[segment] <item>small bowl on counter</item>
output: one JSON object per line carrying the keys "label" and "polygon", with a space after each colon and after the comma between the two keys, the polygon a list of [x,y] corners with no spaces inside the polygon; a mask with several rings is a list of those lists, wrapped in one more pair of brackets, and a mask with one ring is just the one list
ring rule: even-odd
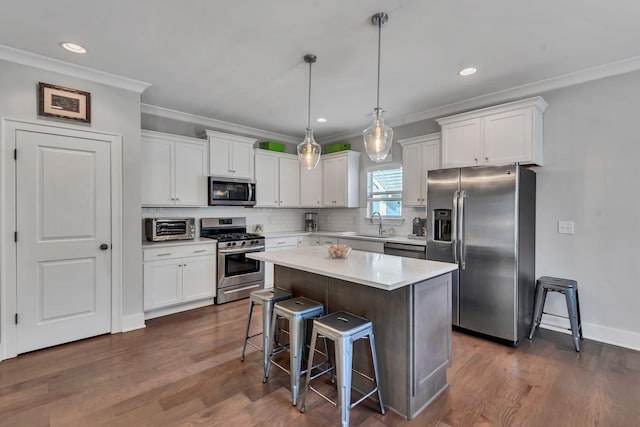
{"label": "small bowl on counter", "polygon": [[346,259],[349,255],[352,249],[352,248],[346,245],[331,245],[328,249],[328,253],[330,258],[333,259]]}

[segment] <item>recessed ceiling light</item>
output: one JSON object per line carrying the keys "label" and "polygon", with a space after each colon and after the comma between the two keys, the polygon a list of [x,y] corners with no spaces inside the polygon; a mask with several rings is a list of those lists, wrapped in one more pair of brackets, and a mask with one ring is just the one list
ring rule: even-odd
{"label": "recessed ceiling light", "polygon": [[61,45],[61,47],[70,52],[78,54],[83,54],[87,52],[87,49],[80,45],[74,43],[68,42],[63,42],[59,44]]}
{"label": "recessed ceiling light", "polygon": [[473,67],[467,67],[469,68],[464,68],[459,71],[458,74],[461,76],[468,76],[472,75],[476,73],[477,69]]}
{"label": "recessed ceiling light", "polygon": [[320,123],[326,123],[328,120],[325,118],[317,118],[317,122]]}

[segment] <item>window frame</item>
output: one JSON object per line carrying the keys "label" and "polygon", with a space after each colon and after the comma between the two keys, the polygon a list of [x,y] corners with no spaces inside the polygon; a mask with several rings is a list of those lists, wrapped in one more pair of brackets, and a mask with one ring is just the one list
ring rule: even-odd
{"label": "window frame", "polygon": [[[401,220],[404,218],[403,189],[403,177],[404,171],[402,163],[386,163],[372,166],[366,168],[366,204],[367,202],[366,211],[367,218],[371,218],[371,214],[374,212],[372,208],[374,202],[378,201],[400,201],[400,214],[397,216],[392,216],[382,215],[382,219],[393,220]],[[400,170],[400,198],[383,199],[374,200],[371,198],[370,187],[370,173],[379,171],[390,170],[396,170]]]}

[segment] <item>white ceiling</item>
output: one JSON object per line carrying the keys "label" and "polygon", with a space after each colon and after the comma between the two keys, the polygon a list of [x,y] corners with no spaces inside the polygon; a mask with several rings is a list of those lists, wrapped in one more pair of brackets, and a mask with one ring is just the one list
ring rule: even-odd
{"label": "white ceiling", "polygon": [[[304,53],[317,53],[318,61],[313,67],[312,119],[326,116],[328,124],[311,123],[319,140],[356,132],[367,126],[376,101],[377,28],[369,22],[375,12],[388,12],[390,21],[382,27],[381,105],[389,122],[401,123],[414,114],[471,98],[640,55],[640,3],[632,0],[538,0],[534,1],[506,0],[193,0],[121,0],[99,1],[77,0],[2,0],[0,4],[0,44],[151,83],[151,87],[141,95],[144,103],[302,138],[306,126],[308,65],[303,62]],[[60,41],[73,41],[90,49],[83,57],[60,49]],[[456,71],[470,64],[480,69],[476,75],[462,79]]]}

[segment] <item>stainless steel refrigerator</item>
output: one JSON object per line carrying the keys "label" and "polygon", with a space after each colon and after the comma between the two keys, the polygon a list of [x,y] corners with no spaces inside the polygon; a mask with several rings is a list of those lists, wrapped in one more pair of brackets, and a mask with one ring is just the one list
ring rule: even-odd
{"label": "stainless steel refrigerator", "polygon": [[457,263],[460,267],[452,291],[452,321],[455,326],[517,345],[525,337],[531,323],[535,285],[535,213],[536,185],[534,172],[515,164],[501,166],[486,166],[436,170],[427,172],[427,259]]}

